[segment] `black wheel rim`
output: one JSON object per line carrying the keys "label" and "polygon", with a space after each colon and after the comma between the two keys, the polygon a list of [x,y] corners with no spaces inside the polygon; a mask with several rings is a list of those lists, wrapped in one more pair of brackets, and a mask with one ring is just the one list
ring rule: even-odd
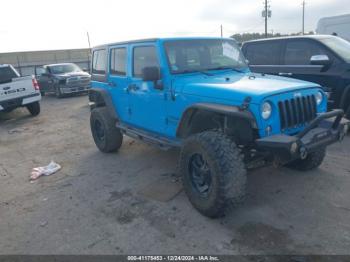
{"label": "black wheel rim", "polygon": [[188,169],[189,167],[189,174],[192,187],[195,193],[202,197],[207,197],[211,189],[212,181],[212,174],[209,166],[202,154],[196,153],[190,157],[189,164]]}
{"label": "black wheel rim", "polygon": [[105,137],[105,132],[104,128],[102,124],[99,120],[95,120],[94,122],[94,126],[95,136],[99,141],[104,141]]}

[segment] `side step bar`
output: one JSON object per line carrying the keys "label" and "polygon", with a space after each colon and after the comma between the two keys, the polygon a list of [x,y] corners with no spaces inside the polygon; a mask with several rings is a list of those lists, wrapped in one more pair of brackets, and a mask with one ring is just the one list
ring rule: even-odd
{"label": "side step bar", "polygon": [[149,144],[154,145],[158,147],[163,150],[168,150],[171,148],[176,147],[180,147],[181,145],[179,141],[175,141],[159,136],[155,136],[145,131],[123,125],[117,123],[116,126],[118,128],[122,131],[122,133],[128,136],[146,143]]}

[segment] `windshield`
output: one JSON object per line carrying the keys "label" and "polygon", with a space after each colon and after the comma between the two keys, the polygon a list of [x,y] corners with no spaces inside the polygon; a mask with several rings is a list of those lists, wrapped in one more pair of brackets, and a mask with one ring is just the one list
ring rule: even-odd
{"label": "windshield", "polygon": [[236,43],[232,40],[210,39],[192,39],[190,40],[173,40],[165,42],[165,48],[171,72],[174,74],[205,71],[210,70],[233,69],[239,70],[247,67],[244,57]]}
{"label": "windshield", "polygon": [[320,39],[320,41],[331,49],[347,62],[350,63],[350,42],[338,37],[332,37],[328,38]]}
{"label": "windshield", "polygon": [[58,65],[50,66],[51,73],[54,74],[59,74],[75,72],[80,72],[82,71],[77,65],[73,64],[61,64],[63,65]]}

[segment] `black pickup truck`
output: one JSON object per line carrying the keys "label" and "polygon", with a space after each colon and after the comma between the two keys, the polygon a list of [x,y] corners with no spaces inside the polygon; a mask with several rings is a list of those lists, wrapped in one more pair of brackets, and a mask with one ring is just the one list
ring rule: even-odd
{"label": "black pickup truck", "polygon": [[71,63],[64,63],[60,64],[55,64],[45,65],[41,67],[36,67],[35,70],[36,77],[38,80],[40,87],[41,94],[43,95],[47,92],[51,92],[55,93],[56,97],[60,98],[68,94],[88,92],[90,85],[90,75],[82,70],[80,67],[75,64]]}
{"label": "black pickup truck", "polygon": [[250,68],[253,72],[278,75],[304,80],[317,83],[324,87],[329,96],[329,109],[339,108],[344,110],[348,119],[350,119],[350,42],[335,36],[325,35],[315,35],[311,36],[303,36],[274,38],[245,42],[241,48],[245,56],[249,61]]}

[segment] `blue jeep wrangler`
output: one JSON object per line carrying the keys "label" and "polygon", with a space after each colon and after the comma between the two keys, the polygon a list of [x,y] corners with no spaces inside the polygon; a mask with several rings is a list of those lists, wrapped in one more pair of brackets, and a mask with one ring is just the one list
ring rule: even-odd
{"label": "blue jeep wrangler", "polygon": [[206,216],[215,217],[224,215],[228,207],[241,201],[245,195],[246,179],[246,169],[258,162],[272,162],[300,170],[308,170],[318,167],[324,159],[327,146],[342,139],[347,131],[348,126],[341,109],[327,112],[327,97],[318,84],[269,75],[251,73],[239,48],[233,39],[219,38],[168,38],[166,39],[150,39],[116,43],[94,47],[92,57],[92,88],[89,96],[91,108],[91,116],[90,121],[92,134],[97,147],[103,152],[117,151],[121,146],[124,134],[158,146],[164,149],[175,147],[181,148],[179,167],[185,191],[194,207]]}

